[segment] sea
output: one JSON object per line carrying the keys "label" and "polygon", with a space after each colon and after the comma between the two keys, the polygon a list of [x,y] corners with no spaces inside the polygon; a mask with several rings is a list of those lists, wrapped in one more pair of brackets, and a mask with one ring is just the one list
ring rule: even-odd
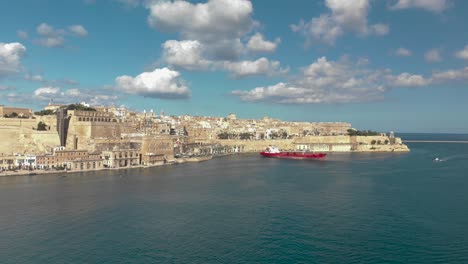
{"label": "sea", "polygon": [[[324,160],[292,160],[264,158],[256,154],[244,154],[215,158],[206,162],[127,170],[28,176],[0,177],[0,263],[285,263],[468,263],[468,144],[442,143],[408,143],[411,153],[363,153],[331,154]],[[468,140],[468,135],[430,134],[400,134],[405,139],[442,140]],[[435,157],[441,158],[444,162],[432,162]]]}

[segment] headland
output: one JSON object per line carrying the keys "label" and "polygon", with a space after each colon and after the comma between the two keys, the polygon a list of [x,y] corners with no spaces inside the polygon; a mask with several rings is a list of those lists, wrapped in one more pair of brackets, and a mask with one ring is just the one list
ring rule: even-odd
{"label": "headland", "polygon": [[270,145],[274,145],[284,150],[312,152],[406,152],[410,149],[393,132],[385,133],[354,129],[350,123],[340,122],[292,122],[266,117],[259,119],[238,119],[234,113],[225,117],[185,116],[171,116],[164,113],[156,114],[153,110],[140,112],[132,111],[123,107],[90,106],[84,103],[67,105],[48,104],[44,109],[35,112],[31,109],[15,107],[0,106],[0,175],[31,175],[47,173],[136,168],[205,161],[213,157],[238,153],[249,153],[260,152]]}

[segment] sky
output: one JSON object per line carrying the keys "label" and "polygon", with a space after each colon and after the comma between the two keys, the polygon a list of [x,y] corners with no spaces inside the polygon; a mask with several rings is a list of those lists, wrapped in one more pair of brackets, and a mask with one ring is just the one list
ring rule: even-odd
{"label": "sky", "polygon": [[224,116],[235,112],[239,118],[259,118],[266,116],[290,121],[349,122],[356,128],[383,131],[444,133],[468,133],[468,15],[468,0],[293,0],[289,1],[239,0],[172,1],[156,0],[76,0],[72,1],[50,0],[16,0],[3,3],[0,9],[0,104],[39,110],[51,102],[59,104],[85,102],[94,105],[123,105],[136,111],[151,110],[172,115]]}

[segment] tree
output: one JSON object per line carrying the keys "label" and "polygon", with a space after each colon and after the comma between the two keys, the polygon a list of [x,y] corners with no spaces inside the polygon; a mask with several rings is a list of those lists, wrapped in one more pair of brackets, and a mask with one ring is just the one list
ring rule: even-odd
{"label": "tree", "polygon": [[251,139],[252,135],[251,133],[245,132],[240,134],[240,139],[245,140]]}
{"label": "tree", "polygon": [[97,110],[91,107],[88,107],[81,104],[71,104],[67,106],[67,110],[73,110],[90,111],[95,111]]}
{"label": "tree", "polygon": [[40,131],[45,131],[47,130],[47,126],[44,122],[40,121],[37,126],[37,130]]}
{"label": "tree", "polygon": [[368,130],[363,130],[363,131],[352,129],[348,129],[347,131],[349,136],[374,136],[379,135],[379,133],[374,131]]}
{"label": "tree", "polygon": [[219,139],[228,139],[229,138],[229,134],[226,132],[221,132],[223,133],[219,133],[218,136]]}
{"label": "tree", "polygon": [[18,113],[14,112],[13,112],[9,114],[4,114],[4,117],[7,118],[14,118],[18,117]]}
{"label": "tree", "polygon": [[47,110],[43,110],[35,112],[33,113],[36,115],[42,116],[47,115],[53,115],[54,113],[54,111],[49,109]]}
{"label": "tree", "polygon": [[376,144],[376,140],[372,140],[371,143],[371,145],[375,145]]}

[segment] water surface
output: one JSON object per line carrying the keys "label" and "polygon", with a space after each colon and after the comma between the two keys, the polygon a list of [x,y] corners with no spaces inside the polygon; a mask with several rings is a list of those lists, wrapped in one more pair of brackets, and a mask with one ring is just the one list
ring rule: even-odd
{"label": "water surface", "polygon": [[[410,154],[333,154],[323,161],[287,160],[263,158],[258,155],[242,155],[217,158],[207,162],[143,169],[55,175],[0,177],[0,249],[1,263],[285,263],[468,263],[468,144],[412,143]],[[441,163],[431,162],[435,156],[448,159]]]}

